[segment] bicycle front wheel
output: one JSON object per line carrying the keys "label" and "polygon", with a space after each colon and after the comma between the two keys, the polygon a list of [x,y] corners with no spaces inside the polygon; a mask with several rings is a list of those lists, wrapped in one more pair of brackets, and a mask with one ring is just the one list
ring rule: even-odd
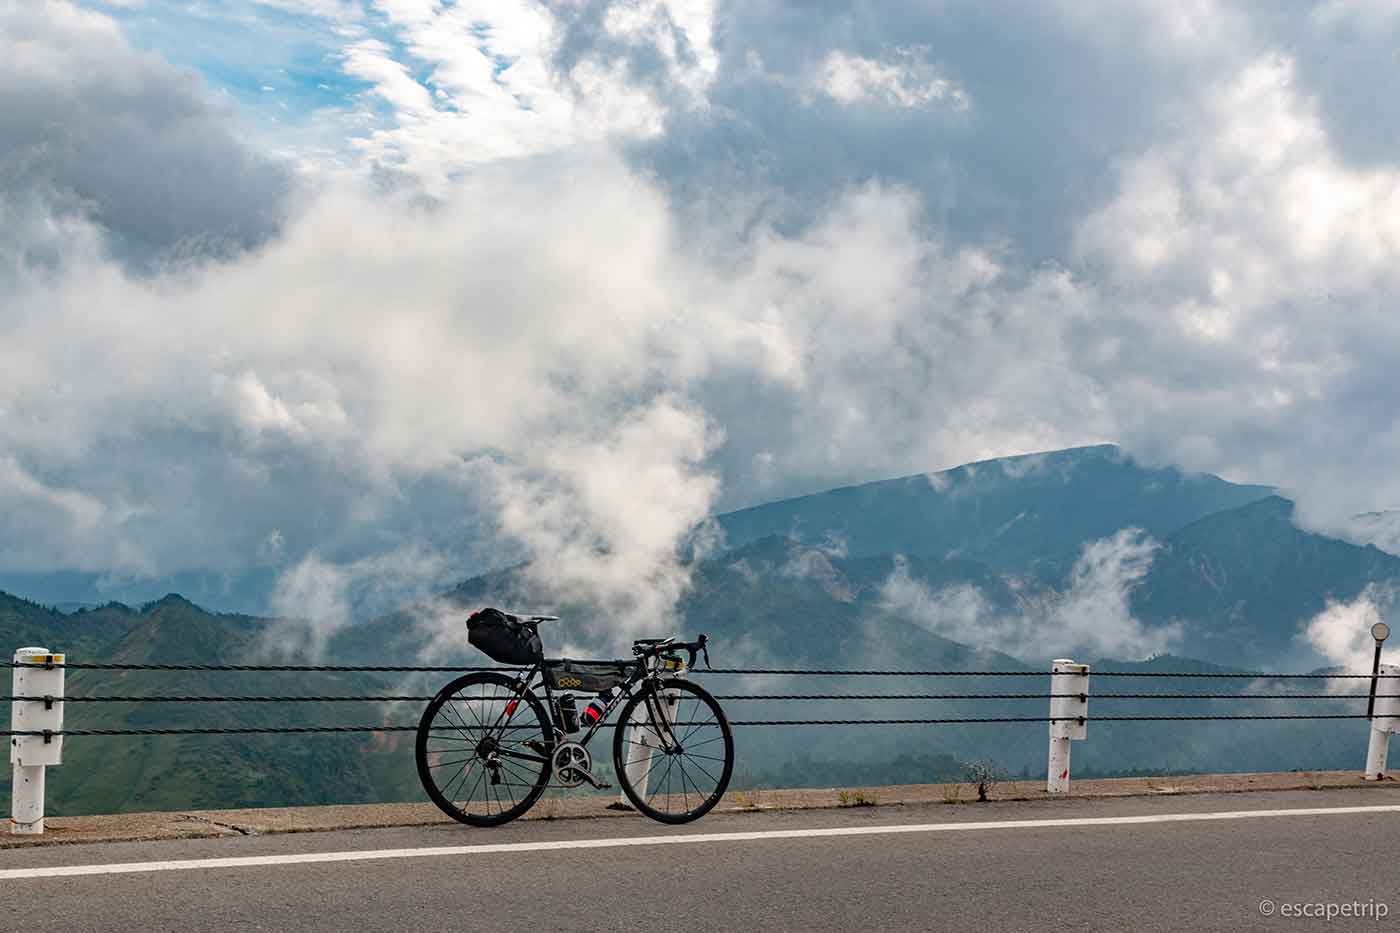
{"label": "bicycle front wheel", "polygon": [[734,763],[733,737],[726,717],[715,699],[700,686],[681,678],[644,686],[623,706],[614,736],[614,764],[621,788],[639,812],[664,823],[685,823],[702,817],[718,803],[728,786]]}
{"label": "bicycle front wheel", "polygon": [[461,822],[476,826],[497,826],[524,814],[545,790],[552,772],[553,732],[543,705],[530,689],[518,690],[516,680],[494,672],[478,672],[456,679],[443,688],[426,707],[418,727],[415,752],[420,778],[429,797],[444,813]]}

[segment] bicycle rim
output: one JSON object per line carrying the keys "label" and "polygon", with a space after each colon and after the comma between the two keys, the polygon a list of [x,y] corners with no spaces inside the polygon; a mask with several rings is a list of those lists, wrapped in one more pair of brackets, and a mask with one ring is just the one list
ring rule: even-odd
{"label": "bicycle rim", "polygon": [[[651,818],[665,823],[684,823],[700,818],[717,804],[727,788],[732,773],[734,758],[732,732],[723,711],[708,692],[687,680],[663,681],[658,692],[647,686],[624,706],[614,736],[614,763],[622,790],[638,811]],[[656,721],[657,715],[669,715],[675,725],[668,731]],[[666,698],[674,696],[674,706]]]}
{"label": "bicycle rim", "polygon": [[525,813],[543,793],[551,775],[552,729],[543,706],[531,690],[517,695],[514,679],[484,671],[459,678],[442,689],[425,710],[419,724],[415,751],[419,774],[427,794],[442,811],[462,823],[479,826],[501,825]]}

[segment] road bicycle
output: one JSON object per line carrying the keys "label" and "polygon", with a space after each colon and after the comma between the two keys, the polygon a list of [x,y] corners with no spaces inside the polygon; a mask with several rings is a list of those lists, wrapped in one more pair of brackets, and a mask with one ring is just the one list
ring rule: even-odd
{"label": "road bicycle", "polygon": [[[712,694],[683,676],[701,654],[709,664],[706,635],[687,643],[673,638],[636,640],[629,660],[583,661],[543,658],[537,627],[558,617],[509,615],[484,609],[467,620],[472,642],[498,661],[530,664],[525,670],[480,671],[462,676],[443,687],[426,707],[418,727],[415,753],[419,774],[428,796],[447,815],[472,826],[498,826],[521,816],[535,804],[552,781],[563,789],[588,785],[600,791],[612,787],[596,771],[588,745],[620,707],[613,731],[612,766],[622,790],[637,811],[662,823],[686,823],[706,815],[722,797],[733,773],[734,749],[730,724]],[[586,708],[579,710],[574,691],[593,694]],[[477,627],[472,624],[489,612],[496,616]]]}

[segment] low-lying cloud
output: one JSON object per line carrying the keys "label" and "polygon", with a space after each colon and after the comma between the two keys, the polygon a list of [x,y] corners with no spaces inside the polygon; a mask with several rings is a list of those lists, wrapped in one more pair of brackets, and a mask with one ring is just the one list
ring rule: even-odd
{"label": "low-lying cloud", "polygon": [[267,634],[267,648],[274,654],[294,655],[304,652],[320,659],[332,637],[358,618],[392,611],[423,600],[456,580],[458,560],[411,545],[344,564],[326,562],[315,551],[285,570],[277,579],[270,601],[270,608],[282,623]]}
{"label": "low-lying cloud", "polygon": [[910,620],[940,636],[980,648],[996,650],[1033,661],[1063,656],[1084,660],[1102,658],[1139,659],[1162,653],[1179,641],[1182,632],[1177,625],[1147,627],[1131,615],[1130,594],[1149,572],[1158,544],[1138,529],[1123,529],[1113,536],[1086,543],[1063,592],[1025,588],[1018,594],[1022,606],[1013,613],[997,608],[976,585],[961,583],[934,590],[912,575],[901,560],[883,585],[880,605],[884,610]]}
{"label": "low-lying cloud", "polygon": [[[1375,643],[1370,633],[1372,626],[1381,621],[1389,621],[1392,626],[1397,625],[1396,610],[1400,594],[1392,587],[1372,584],[1352,601],[1329,600],[1325,608],[1306,624],[1302,636],[1307,643],[1334,666],[1348,673],[1364,673],[1370,671],[1374,659]],[[1365,688],[1365,681],[1329,681],[1335,689],[1351,691]]]}

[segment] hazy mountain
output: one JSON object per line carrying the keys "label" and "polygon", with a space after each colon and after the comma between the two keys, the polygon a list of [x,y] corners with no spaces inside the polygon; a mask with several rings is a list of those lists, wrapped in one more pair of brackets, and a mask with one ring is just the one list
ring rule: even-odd
{"label": "hazy mountain", "polygon": [[[1181,634],[1168,644],[1178,652],[1220,663],[1270,667],[1319,664],[1323,660],[1298,638],[1303,626],[1332,600],[1352,601],[1371,583],[1400,582],[1400,559],[1376,548],[1301,530],[1293,524],[1293,504],[1265,487],[1233,484],[1213,476],[1141,467],[1110,445],[976,463],[952,470],[832,490],[719,516],[735,555],[765,535],[789,536],[830,555],[843,580],[833,585],[857,588],[861,612],[869,612],[897,554],[905,558],[907,575],[935,596],[956,587],[973,588],[985,601],[976,608],[993,621],[1040,610],[1071,587],[1070,575],[1091,542],[1106,540],[1125,528],[1140,528],[1157,547],[1142,579],[1087,580],[1101,589],[1121,589],[1148,643],[1169,625]],[[928,611],[922,623],[939,631],[939,613],[966,610],[965,603]],[[1011,645],[1007,651],[1035,657],[1034,645]]]}
{"label": "hazy mountain", "polygon": [[[880,593],[896,563],[889,557],[842,558],[781,538],[767,538],[716,557],[699,568],[679,621],[658,620],[654,634],[709,632],[716,666],[969,670],[1006,671],[1009,676],[844,679],[696,674],[722,697],[734,720],[785,719],[943,718],[1044,715],[1044,700],[876,700],[752,701],[735,694],[1036,693],[1047,681],[1009,675],[1033,669],[1017,659],[947,639],[883,608]],[[50,775],[51,813],[70,813],[171,808],[420,799],[409,734],[70,738],[63,765]],[[860,727],[739,727],[739,785],[817,785],[955,779],[960,761],[989,757],[1014,773],[1034,774],[1044,763],[1044,725],[1033,724]],[[240,663],[289,660],[268,650],[295,632],[274,621],[208,613],[173,595],[136,611],[116,606],[69,616],[6,598],[0,634],[12,644],[36,643],[67,649],[76,661]],[[1096,723],[1075,756],[1080,773],[1346,766],[1364,744],[1364,724],[1348,723]],[[240,672],[74,672],[69,677],[69,695],[178,696],[267,696],[430,694],[453,675],[264,674]],[[342,631],[330,644],[327,662],[423,663],[484,663],[465,643],[465,603],[528,597],[517,574],[467,581],[448,602],[406,610]],[[423,704],[203,703],[185,701],[120,704],[72,703],[67,712],[69,728],[374,724],[414,722]],[[994,570],[971,561],[913,558],[903,570],[929,586],[979,584],[1010,612],[1018,597]],[[1240,712],[1224,700],[1122,701],[1094,700],[1099,714]],[[575,606],[558,628],[544,630],[552,654],[597,621]],[[1156,681],[1153,690],[1234,692],[1251,686],[1248,681]],[[1181,658],[1158,658],[1144,670],[1213,670],[1219,667]],[[1304,711],[1301,701],[1273,701],[1269,712]],[[1128,662],[1094,659],[1095,670],[1132,668]],[[1099,681],[1102,693],[1133,682]]]}
{"label": "hazy mountain", "polygon": [[1104,445],[979,462],[944,471],[852,486],[761,505],[717,517],[730,547],[775,534],[815,543],[831,538],[853,557],[898,553],[939,558],[960,557],[979,561],[1000,571],[1033,575],[1048,581],[1061,581],[1086,541],[1111,535],[1126,527],[1138,527],[1159,540],[1209,514],[1264,498],[1274,491],[1267,487],[1232,484],[1212,475],[1140,466],[1114,445]]}
{"label": "hazy mountain", "polygon": [[[697,569],[693,591],[680,604],[685,627],[735,633],[776,656],[852,657],[872,652],[870,637],[908,647],[913,655],[956,666],[961,656],[948,646],[995,648],[1026,660],[1051,656],[1036,640],[1054,641],[1043,627],[1061,624],[1071,612],[1086,629],[1098,623],[1092,614],[1104,612],[1102,604],[1122,597],[1121,615],[1105,624],[1139,624],[1142,644],[1155,643],[1158,632],[1179,633],[1163,643],[1178,655],[1253,669],[1295,670],[1324,664],[1301,637],[1302,628],[1331,601],[1353,601],[1372,583],[1400,584],[1400,557],[1301,530],[1292,524],[1292,502],[1274,496],[1205,517],[1160,541],[1141,580],[1081,566],[1077,583],[1058,589],[1041,580],[1001,572],[990,565],[960,557],[941,559],[889,555],[847,557],[773,536],[720,555]],[[914,610],[893,595],[892,580],[918,587],[926,602]],[[977,593],[976,604],[970,607],[967,592]]]}
{"label": "hazy mountain", "polygon": [[1400,559],[1369,545],[1361,546],[1301,530],[1292,523],[1294,504],[1275,495],[1240,508],[1223,511],[1199,520],[1167,538],[1155,558],[1150,572],[1132,598],[1134,614],[1149,622],[1184,621],[1186,637],[1180,651],[1222,663],[1278,664],[1295,652],[1301,627],[1325,607],[1327,600],[1352,601],[1371,583],[1400,582]]}
{"label": "hazy mountain", "polygon": [[[979,561],[1003,572],[1031,575],[1060,584],[1083,543],[1133,525],[1160,539],[1208,514],[1252,502],[1273,493],[1269,487],[1231,484],[1215,476],[1140,466],[1115,446],[1106,445],[984,461],[945,471],[834,489],[717,516],[731,548],[774,534],[814,544],[830,536],[843,543],[851,557],[896,553],[936,558],[955,556]],[[240,572],[189,571],[147,579],[114,579],[105,574],[80,572],[0,573],[0,590],[19,593],[48,605],[123,603],[136,606],[177,591],[201,606],[254,615],[266,613],[280,568],[261,566]]]}
{"label": "hazy mountain", "polygon": [[[778,676],[704,678],[720,694],[1036,692],[1045,683],[1013,673],[1043,669],[1041,639],[1053,628],[1109,604],[1145,633],[1180,632],[1175,655],[1142,662],[1092,659],[1096,669],[1294,669],[1311,661],[1298,651],[1298,629],[1331,599],[1352,599],[1372,582],[1400,581],[1400,557],[1300,530],[1292,524],[1292,505],[1264,488],[1136,465],[1109,446],[975,464],[945,472],[836,490],[720,516],[730,547],[699,563],[676,611],[645,631],[621,633],[607,615],[588,605],[552,606],[565,620],[543,632],[550,654],[621,654],[632,635],[711,634],[715,666],[971,670],[1007,671],[995,678],[829,680]],[[72,740],[49,785],[53,812],[420,799],[407,733],[354,736],[85,738]],[[0,636],[13,648],[33,644],[67,651],[73,659],[127,662],[262,663],[304,659],[300,626],[243,615],[214,615],[175,595],[132,609],[118,603],[67,613],[0,593]],[[859,770],[864,782],[953,778],[957,761],[989,756],[1014,772],[1043,767],[1044,725],[968,726],[739,729],[741,783],[830,785]],[[1364,724],[1346,723],[1096,724],[1075,761],[1096,772],[1346,766],[1364,742]],[[462,619],[476,605],[546,608],[518,568],[472,578],[435,600],[342,629],[329,640],[325,662],[480,665],[485,660],[467,645]],[[428,695],[452,675],[403,675],[114,672],[74,672],[69,693],[135,696],[385,694]],[[70,728],[414,723],[423,704],[352,704],[148,702],[139,704],[69,704]],[[1043,701],[756,701],[726,700],[733,719],[959,717],[1043,714]],[[1156,544],[1141,575],[1086,572],[1085,545],[1110,540],[1125,527],[1143,528]],[[1146,701],[1094,701],[1099,714],[1240,712],[1226,700],[1183,700],[1154,705]],[[1203,681],[1153,682],[1151,688],[1200,694]],[[890,597],[894,581],[923,600],[916,606]],[[1216,693],[1244,690],[1249,682],[1211,682]],[[1272,712],[1312,709],[1292,700],[1268,706]],[[1099,692],[1129,684],[1102,680]]]}
{"label": "hazy mountain", "polygon": [[116,603],[137,606],[153,602],[168,593],[179,593],[201,606],[214,608],[218,611],[257,614],[265,612],[278,575],[278,569],[269,565],[231,574],[209,571],[187,571],[155,577],[114,578],[111,574],[63,570],[47,572],[0,572],[0,591],[19,593],[42,604],[68,610]]}

